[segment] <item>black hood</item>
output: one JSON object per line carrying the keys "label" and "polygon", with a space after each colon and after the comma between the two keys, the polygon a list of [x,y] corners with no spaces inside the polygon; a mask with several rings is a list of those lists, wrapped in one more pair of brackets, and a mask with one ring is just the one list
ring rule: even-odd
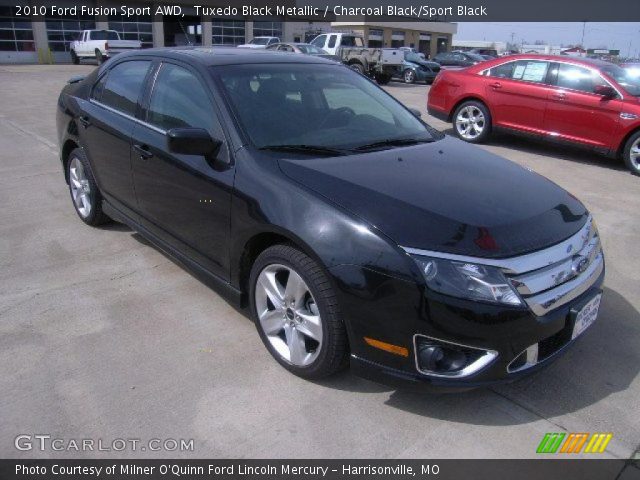
{"label": "black hood", "polygon": [[584,206],[573,196],[546,178],[507,160],[461,141],[447,137],[432,143],[342,157],[305,159],[279,159],[280,167],[286,175],[331,200],[365,220],[402,246],[482,257],[506,257],[526,253],[553,245],[573,235],[585,224],[588,214]]}

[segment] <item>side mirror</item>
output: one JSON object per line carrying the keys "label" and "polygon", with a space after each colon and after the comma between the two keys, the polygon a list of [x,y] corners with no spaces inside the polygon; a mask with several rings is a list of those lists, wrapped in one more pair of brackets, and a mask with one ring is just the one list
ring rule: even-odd
{"label": "side mirror", "polygon": [[409,108],[409,110],[415,117],[420,118],[421,118],[421,113],[418,109],[414,108]]}
{"label": "side mirror", "polygon": [[222,144],[222,142],[211,137],[207,130],[198,128],[175,128],[167,131],[167,143],[169,151],[174,153],[192,155],[200,155],[211,158],[216,156]]}
{"label": "side mirror", "polygon": [[618,95],[615,89],[609,85],[596,85],[594,88],[594,93],[603,97],[606,99],[614,98]]}

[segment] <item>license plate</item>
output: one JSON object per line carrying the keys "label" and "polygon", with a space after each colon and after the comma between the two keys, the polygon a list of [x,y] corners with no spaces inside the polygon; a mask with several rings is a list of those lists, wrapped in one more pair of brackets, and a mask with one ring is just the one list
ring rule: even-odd
{"label": "license plate", "polygon": [[598,294],[577,313],[572,336],[572,340],[583,333],[596,319],[600,304],[602,294]]}

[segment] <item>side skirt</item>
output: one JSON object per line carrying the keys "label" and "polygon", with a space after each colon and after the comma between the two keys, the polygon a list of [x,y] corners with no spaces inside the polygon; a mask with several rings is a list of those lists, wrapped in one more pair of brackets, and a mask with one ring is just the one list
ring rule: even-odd
{"label": "side skirt", "polygon": [[115,207],[109,202],[103,199],[102,205],[104,213],[115,220],[122,222],[141,235],[159,249],[187,270],[206,285],[215,290],[228,301],[237,307],[242,307],[243,303],[243,296],[242,291],[233,286],[228,282],[208,270],[159,238],[146,228],[135,221]]}

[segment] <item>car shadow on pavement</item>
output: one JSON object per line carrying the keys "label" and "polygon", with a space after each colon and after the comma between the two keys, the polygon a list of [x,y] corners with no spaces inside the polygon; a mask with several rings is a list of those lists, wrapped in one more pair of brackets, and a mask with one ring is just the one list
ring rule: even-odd
{"label": "car shadow on pavement", "polygon": [[[390,406],[419,415],[449,421],[479,425],[511,425],[528,423],[545,418],[556,417],[577,411],[606,399],[612,395],[626,390],[637,376],[640,369],[640,314],[623,296],[609,288],[605,288],[600,312],[597,320],[591,328],[555,362],[532,375],[515,382],[456,394],[423,394],[400,390],[394,391],[386,403]],[[514,414],[514,408],[502,408],[500,402],[518,405]]]}
{"label": "car shadow on pavement", "polygon": [[[627,170],[622,160],[618,158],[612,158],[599,154],[588,149],[584,149],[579,147],[561,143],[557,143],[518,135],[510,135],[502,133],[495,133],[485,142],[478,145],[481,147],[495,147],[506,148],[524,153],[574,162],[576,163],[596,166],[602,168],[623,171]],[[442,130],[442,133],[457,138],[452,127]]]}

